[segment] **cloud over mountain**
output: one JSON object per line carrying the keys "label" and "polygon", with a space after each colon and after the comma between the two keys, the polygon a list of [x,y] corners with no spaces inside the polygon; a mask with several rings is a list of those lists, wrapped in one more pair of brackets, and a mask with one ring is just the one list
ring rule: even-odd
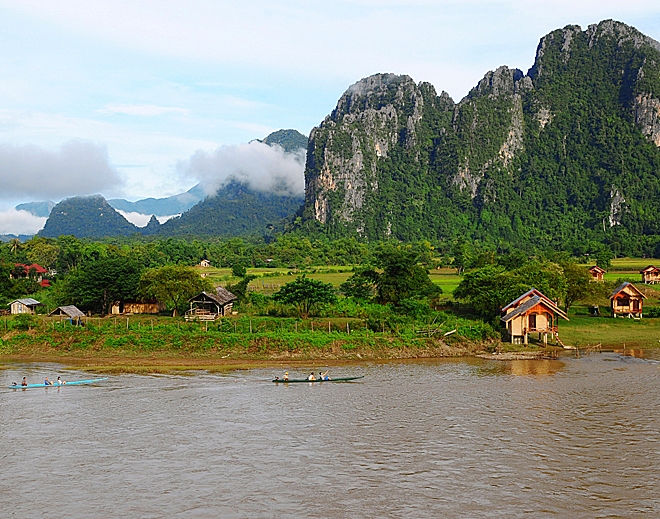
{"label": "cloud over mountain", "polygon": [[187,160],[178,163],[178,172],[198,179],[208,194],[212,194],[228,180],[232,178],[250,185],[252,189],[263,192],[272,192],[278,194],[301,195],[304,191],[305,150],[290,153],[286,153],[281,146],[272,146],[256,141],[245,144],[221,146],[211,152],[199,150]]}
{"label": "cloud over mountain", "polygon": [[94,193],[121,185],[122,180],[115,168],[110,164],[106,147],[85,141],[71,140],[62,145],[58,151],[51,151],[34,145],[16,146],[0,143],[0,182],[4,197],[27,197],[39,199],[56,199],[73,195],[82,195]]}

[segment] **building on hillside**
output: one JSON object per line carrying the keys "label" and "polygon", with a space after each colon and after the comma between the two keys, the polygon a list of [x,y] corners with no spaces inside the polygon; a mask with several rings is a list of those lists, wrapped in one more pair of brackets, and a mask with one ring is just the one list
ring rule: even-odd
{"label": "building on hillside", "polygon": [[549,335],[553,336],[561,344],[558,335],[558,321],[560,317],[568,321],[569,319],[565,312],[559,308],[557,304],[536,289],[532,289],[502,308],[503,315],[500,319],[505,323],[511,343],[528,344],[530,333],[539,333],[538,338],[547,344]]}
{"label": "building on hillside", "polygon": [[641,318],[643,311],[643,301],[646,297],[643,293],[632,284],[628,282],[624,282],[613,291],[610,297],[612,317],[623,316],[631,318]]}
{"label": "building on hillside", "polygon": [[209,260],[205,259],[204,259],[200,261],[200,267],[202,267],[206,268],[211,267],[211,264]]}
{"label": "building on hillside", "polygon": [[48,314],[49,317],[64,316],[70,319],[72,324],[74,324],[74,322],[80,326],[82,319],[85,315],[80,309],[73,305],[69,305],[67,306],[61,306],[54,310]]}
{"label": "building on hillside", "polygon": [[200,320],[213,321],[222,316],[230,315],[233,307],[233,302],[237,300],[237,297],[223,287],[216,287],[215,291],[211,293],[204,291],[189,300],[190,308],[185,315],[185,320]]}
{"label": "building on hillside", "polygon": [[50,281],[44,277],[48,272],[48,270],[41,266],[35,263],[31,264],[31,265],[16,263],[9,277],[13,279],[28,278],[28,277],[33,278],[43,287],[50,287]]}
{"label": "building on hillside", "polygon": [[165,305],[157,300],[140,301],[136,300],[127,300],[123,301],[114,301],[111,308],[111,315],[132,314],[157,314],[165,310]]}
{"label": "building on hillside", "polygon": [[639,272],[642,276],[642,283],[649,284],[653,284],[660,283],[660,268],[650,265],[644,269]]}
{"label": "building on hillside", "polygon": [[592,266],[588,271],[592,277],[592,281],[597,281],[599,282],[604,281],[604,275],[606,271],[600,267],[596,265],[597,266]]}
{"label": "building on hillside", "polygon": [[38,306],[43,304],[38,301],[32,298],[16,299],[9,304],[11,314],[35,314],[37,305]]}

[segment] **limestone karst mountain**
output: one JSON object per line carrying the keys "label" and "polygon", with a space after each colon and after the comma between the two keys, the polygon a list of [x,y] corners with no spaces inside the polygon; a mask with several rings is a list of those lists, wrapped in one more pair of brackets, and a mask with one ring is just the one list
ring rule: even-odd
{"label": "limestone karst mountain", "polygon": [[586,251],[595,243],[608,243],[613,250],[640,254],[640,248],[660,243],[660,44],[629,26],[608,19],[585,30],[573,25],[552,32],[540,40],[534,64],[527,73],[504,66],[490,72],[457,104],[444,92],[438,95],[432,84],[415,82],[409,77],[382,73],[360,80],[346,91],[331,114],[310,134],[306,170],[306,194],[303,225],[336,236],[357,234],[369,239],[477,240],[501,247],[517,246]]}

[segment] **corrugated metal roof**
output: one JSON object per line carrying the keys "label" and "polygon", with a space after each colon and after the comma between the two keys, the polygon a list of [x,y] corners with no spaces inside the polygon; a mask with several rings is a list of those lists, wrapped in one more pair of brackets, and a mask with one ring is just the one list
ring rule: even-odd
{"label": "corrugated metal roof", "polygon": [[623,282],[613,291],[610,297],[610,299],[614,298],[615,296],[629,286],[639,295],[643,298],[646,298],[646,296],[630,282]]}
{"label": "corrugated metal roof", "polygon": [[15,300],[8,304],[10,305],[15,302],[18,302],[26,306],[33,306],[40,305],[42,304],[38,301],[34,299],[30,298],[26,298],[22,299],[19,299]]}

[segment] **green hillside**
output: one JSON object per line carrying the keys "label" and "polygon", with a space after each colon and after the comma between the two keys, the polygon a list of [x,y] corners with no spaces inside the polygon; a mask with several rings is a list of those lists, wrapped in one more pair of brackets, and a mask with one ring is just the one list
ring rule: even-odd
{"label": "green hillside", "polygon": [[534,64],[527,74],[504,66],[487,74],[467,96],[457,104],[444,92],[438,95],[430,83],[416,83],[407,76],[380,74],[361,80],[346,91],[331,114],[310,135],[306,172],[306,198],[303,228],[320,230],[331,236],[359,235],[367,239],[431,240],[447,244],[468,240],[504,250],[511,248],[568,250],[575,253],[595,252],[606,245],[616,253],[653,255],[660,239],[660,44],[627,25],[609,20],[584,30],[572,25],[545,35],[538,47]]}

